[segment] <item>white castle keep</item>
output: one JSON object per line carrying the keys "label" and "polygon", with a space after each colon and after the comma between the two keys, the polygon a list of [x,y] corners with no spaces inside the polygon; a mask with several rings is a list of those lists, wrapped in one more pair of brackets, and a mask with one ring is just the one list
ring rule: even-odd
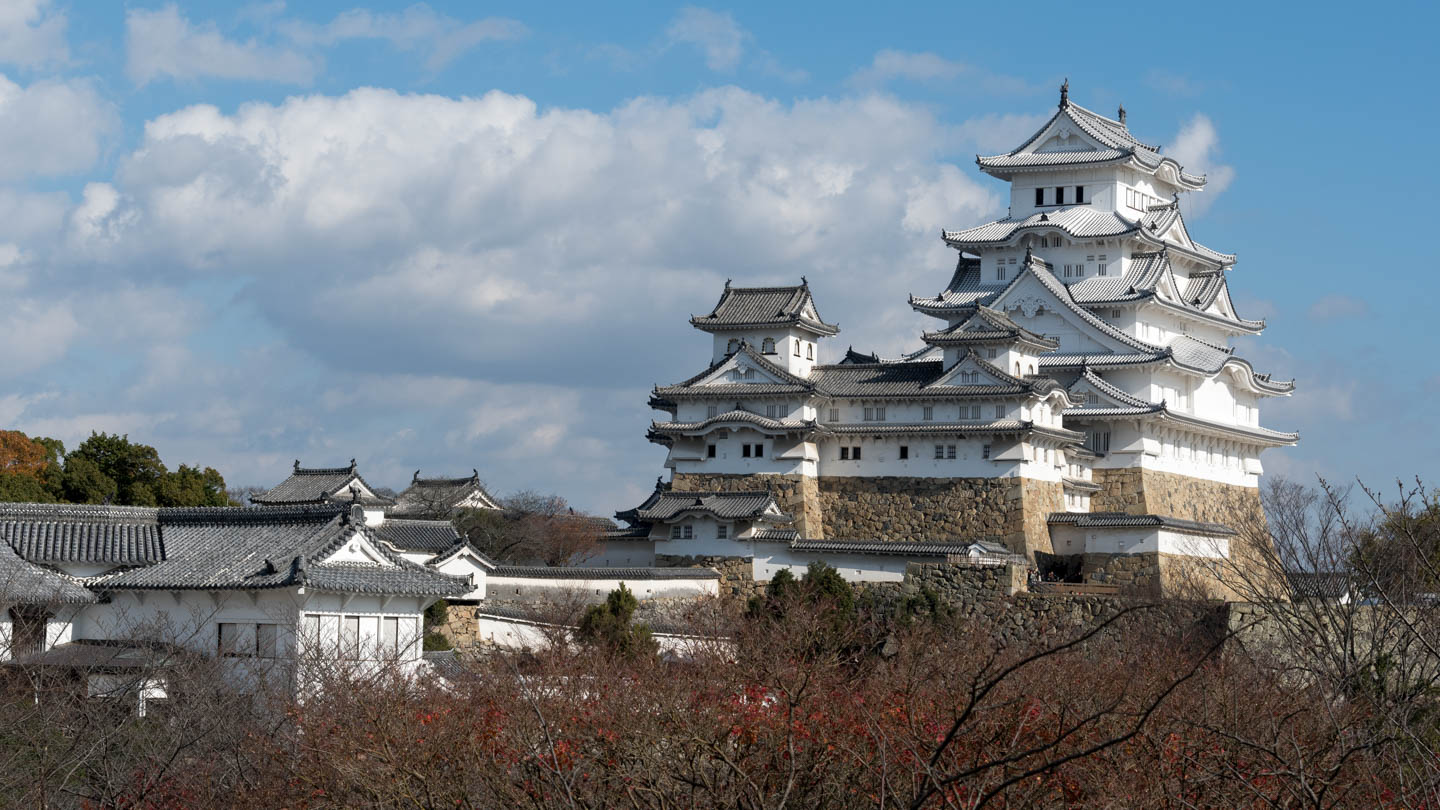
{"label": "white castle keep", "polygon": [[1008,154],[976,158],[981,171],[1011,184],[1008,217],[942,235],[958,255],[954,273],[939,294],[910,296],[910,307],[935,320],[916,351],[893,359],[849,351],[839,364],[820,364],[818,343],[841,331],[821,315],[809,286],[743,288],[727,285],[713,311],[690,322],[713,337],[709,366],[688,380],[655,388],[650,404],[669,416],[653,424],[648,438],[668,447],[671,476],[641,508],[620,514],[633,528],[610,542],[615,550],[649,543],[658,555],[765,555],[761,542],[900,544],[1001,544],[1044,565],[1063,564],[1087,576],[1139,565],[1158,584],[1167,558],[1226,558],[1235,522],[1260,512],[1257,491],[1264,449],[1295,444],[1299,435],[1261,426],[1260,403],[1295,388],[1256,370],[1229,345],[1234,337],[1260,334],[1265,324],[1237,313],[1227,283],[1237,258],[1194,241],[1180,212],[1180,193],[1202,191],[1206,181],[1129,133],[1123,107],[1113,119],[1071,103],[1066,83],[1056,112],[1035,134]]}

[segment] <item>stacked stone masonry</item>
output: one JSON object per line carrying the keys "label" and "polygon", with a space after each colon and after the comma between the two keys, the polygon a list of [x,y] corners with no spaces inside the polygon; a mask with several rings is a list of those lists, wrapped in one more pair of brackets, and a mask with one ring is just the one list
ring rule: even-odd
{"label": "stacked stone masonry", "polygon": [[803,537],[892,541],[986,541],[1002,543],[1017,552],[1032,554],[1051,550],[1046,516],[1063,508],[1063,491],[1059,483],[1017,478],[920,478],[916,477],[814,478],[786,475],[704,475],[676,473],[671,487],[677,491],[769,491],[782,509],[796,517],[795,527]]}

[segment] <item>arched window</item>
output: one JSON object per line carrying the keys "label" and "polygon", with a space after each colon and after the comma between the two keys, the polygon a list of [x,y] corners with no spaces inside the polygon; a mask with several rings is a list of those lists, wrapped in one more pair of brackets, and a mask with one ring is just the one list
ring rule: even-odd
{"label": "arched window", "polygon": [[801,343],[803,342],[797,339],[792,341],[793,345],[793,355],[797,358],[801,356]]}
{"label": "arched window", "polygon": [[773,338],[766,337],[762,342],[762,354],[775,354],[775,342]]}
{"label": "arched window", "polygon": [[1030,375],[1034,375],[1036,372],[1034,363],[1030,363],[1029,371]]}
{"label": "arched window", "polygon": [[734,354],[738,350],[739,344],[738,339],[729,339],[727,346],[727,354]]}
{"label": "arched window", "polygon": [[1021,376],[1022,372],[1021,364],[1017,361],[1015,364],[1015,376]]}
{"label": "arched window", "polygon": [[815,345],[812,343],[806,343],[806,360],[814,360],[815,358],[814,349],[815,351]]}

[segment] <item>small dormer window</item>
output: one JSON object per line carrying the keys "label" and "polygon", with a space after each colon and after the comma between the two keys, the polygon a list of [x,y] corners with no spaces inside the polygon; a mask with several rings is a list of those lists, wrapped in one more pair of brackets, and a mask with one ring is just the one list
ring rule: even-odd
{"label": "small dormer window", "polygon": [[775,342],[773,338],[765,338],[762,342],[762,354],[775,354]]}

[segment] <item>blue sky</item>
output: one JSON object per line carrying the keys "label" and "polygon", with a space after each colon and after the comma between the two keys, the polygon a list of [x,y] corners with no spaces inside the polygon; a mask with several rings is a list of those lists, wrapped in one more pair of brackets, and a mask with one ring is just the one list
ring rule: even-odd
{"label": "blue sky", "polygon": [[633,506],[661,470],[664,451],[644,441],[648,387],[688,377],[707,361],[708,339],[685,321],[710,307],[726,277],[743,284],[811,280],[823,315],[843,328],[823,351],[912,349],[926,320],[905,308],[905,294],[937,292],[954,262],[936,233],[1003,215],[1002,184],[974,171],[973,155],[1011,148],[1052,112],[1063,77],[1077,102],[1107,114],[1123,102],[1133,131],[1210,177],[1210,189],[1185,203],[1197,239],[1241,258],[1230,280],[1243,316],[1268,318],[1270,330],[1239,345],[1259,369],[1298,379],[1298,394],[1263,410],[1267,425],[1303,432],[1300,447],[1266,454],[1270,472],[1376,483],[1437,473],[1440,444],[1429,404],[1440,392],[1434,321],[1436,247],[1425,198],[1440,184],[1430,153],[1436,121],[1432,6],[1310,7],[1303,16],[1273,4],[1105,5],[1017,18],[1001,4],[636,6],[503,4],[21,2],[0,2],[0,284],[9,304],[0,315],[0,424],[76,442],[97,428],[155,444],[167,460],[215,464],[233,485],[274,483],[294,459],[325,466],[357,457],[372,484],[402,486],[412,472],[480,472],[496,491],[552,490],[597,513]]}

